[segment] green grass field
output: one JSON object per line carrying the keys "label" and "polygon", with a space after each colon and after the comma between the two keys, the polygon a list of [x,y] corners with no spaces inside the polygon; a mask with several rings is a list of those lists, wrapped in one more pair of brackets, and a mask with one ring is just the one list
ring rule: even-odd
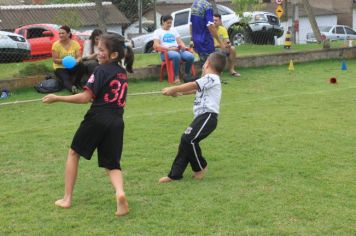
{"label": "green grass field", "polygon": [[[125,114],[125,137],[122,161],[126,192],[130,206],[130,215],[119,219],[114,217],[115,207],[114,193],[109,181],[103,170],[97,167],[96,154],[91,161],[81,160],[72,208],[67,210],[59,209],[54,206],[54,201],[63,196],[63,178],[66,155],[73,136],[89,105],[80,105],[59,103],[48,105],[37,102],[12,105],[1,105],[7,102],[36,99],[42,96],[29,89],[15,91],[9,99],[0,100],[0,193],[0,235],[223,235],[356,235],[356,145],[356,128],[355,124],[356,110],[356,60],[348,60],[348,71],[341,71],[341,61],[333,60],[303,64],[295,64],[295,71],[289,73],[288,66],[240,69],[241,78],[233,78],[223,75],[223,93],[218,128],[214,133],[201,143],[203,152],[208,160],[209,170],[204,180],[196,181],[191,178],[191,170],[187,169],[184,180],[162,185],[158,185],[158,179],[166,174],[175,155],[181,134],[192,120],[192,108],[193,96],[173,98],[159,95],[128,96]],[[168,83],[160,83],[156,81],[137,81],[130,83],[129,93],[158,91]],[[328,83],[329,77],[337,77],[338,83],[334,85]]]}
{"label": "green grass field", "polygon": [[[34,75],[44,75],[52,72],[52,58],[44,60],[27,62],[13,63],[0,63],[0,71],[2,72],[0,75],[0,80],[10,79],[14,77]],[[283,46],[265,45],[252,45],[242,45],[236,48],[238,57],[257,55],[264,54],[272,54],[284,52],[292,52],[313,50],[317,50],[322,48],[322,44],[305,44],[293,45],[291,49],[289,50],[284,49]],[[154,54],[135,54],[135,59],[134,68],[142,68],[146,67],[150,65],[158,65],[161,63],[160,58],[157,54],[153,53]],[[335,48],[339,48],[343,46],[343,42],[332,42],[331,47]],[[199,58],[196,56],[197,60]]]}

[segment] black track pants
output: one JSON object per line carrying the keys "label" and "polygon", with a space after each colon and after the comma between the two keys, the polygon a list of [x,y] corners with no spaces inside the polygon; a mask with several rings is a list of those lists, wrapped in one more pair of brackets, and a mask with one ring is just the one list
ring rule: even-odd
{"label": "black track pants", "polygon": [[167,177],[169,177],[176,180],[181,179],[186,168],[189,162],[191,166],[193,171],[195,172],[203,170],[207,166],[207,162],[202,155],[201,149],[198,143],[205,138],[214,131],[217,125],[217,114],[213,113],[205,113],[193,119],[193,121],[183,134],[182,134],[180,143],[176,157],[172,165],[171,170]]}

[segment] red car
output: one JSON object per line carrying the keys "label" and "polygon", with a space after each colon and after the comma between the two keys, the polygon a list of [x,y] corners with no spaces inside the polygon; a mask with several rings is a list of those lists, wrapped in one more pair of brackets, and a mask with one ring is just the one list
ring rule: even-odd
{"label": "red car", "polygon": [[[52,44],[59,39],[59,35],[58,31],[61,26],[54,24],[33,24],[27,25],[15,29],[15,33],[22,35],[27,39],[31,46],[31,58],[48,58],[52,56]],[[75,30],[71,29],[73,35],[73,39],[79,42],[79,43],[83,49],[84,40],[88,39],[90,35],[85,34]]]}

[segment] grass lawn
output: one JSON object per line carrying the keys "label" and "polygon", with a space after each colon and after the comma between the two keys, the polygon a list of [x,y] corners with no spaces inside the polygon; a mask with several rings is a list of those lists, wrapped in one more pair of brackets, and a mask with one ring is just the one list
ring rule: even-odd
{"label": "grass lawn", "polygon": [[[0,63],[0,71],[3,71],[0,75],[0,80],[9,79],[14,77],[43,74],[52,73],[52,59],[47,59],[33,62],[9,63]],[[270,54],[284,52],[290,52],[312,50],[321,49],[323,45],[317,44],[301,44],[299,45],[293,45],[292,49],[286,51],[283,46],[263,45],[242,45],[237,48],[237,56],[240,57],[253,55],[266,54]],[[158,65],[161,63],[160,58],[157,54],[136,54],[134,68],[141,68],[146,67],[150,65]],[[331,45],[334,48],[343,46],[343,42],[332,42]],[[196,56],[197,60],[199,58]]]}
{"label": "grass lawn", "polygon": [[[98,168],[95,154],[92,161],[81,160],[72,208],[66,210],[55,208],[54,201],[62,196],[65,159],[73,135],[89,106],[59,103],[48,105],[37,102],[1,106],[5,102],[39,98],[43,96],[28,89],[15,91],[9,99],[0,100],[0,193],[0,235],[306,235],[356,235],[356,148],[355,144],[356,136],[356,97],[355,60],[348,61],[348,71],[340,71],[341,61],[332,60],[305,64],[295,64],[295,71],[289,73],[288,66],[240,69],[241,77],[236,79],[224,74],[223,94],[218,127],[214,133],[201,143],[203,152],[209,164],[209,170],[204,181],[191,180],[191,170],[187,169],[184,180],[162,185],[157,184],[158,179],[167,174],[175,155],[181,134],[192,119],[192,108],[193,96],[174,98],[158,95],[128,96],[125,114],[125,137],[122,163],[125,180],[125,187],[131,211],[128,216],[118,219],[114,217],[115,207],[114,192],[104,171]],[[158,91],[168,84],[154,81],[130,82],[129,93]],[[337,77],[338,83],[334,85],[328,83],[329,77]]]}

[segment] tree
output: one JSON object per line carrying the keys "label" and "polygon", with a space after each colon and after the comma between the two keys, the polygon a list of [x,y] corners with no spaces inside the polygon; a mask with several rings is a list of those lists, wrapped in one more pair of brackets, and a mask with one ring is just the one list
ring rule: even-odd
{"label": "tree", "polygon": [[102,1],[100,0],[95,0],[96,6],[97,19],[99,28],[104,32],[106,31],[106,26],[104,12],[102,4]]}
{"label": "tree", "polygon": [[259,0],[233,0],[233,4],[237,7],[235,7],[236,12],[242,15],[243,12],[249,11],[253,11],[260,10],[263,8],[264,4]]}
{"label": "tree", "polygon": [[[138,5],[137,0],[113,0],[112,2],[126,17],[127,18],[132,22],[138,20],[139,16],[138,15]],[[142,4],[143,8],[142,11],[144,12],[152,7],[153,7],[153,0],[142,0]]]}

